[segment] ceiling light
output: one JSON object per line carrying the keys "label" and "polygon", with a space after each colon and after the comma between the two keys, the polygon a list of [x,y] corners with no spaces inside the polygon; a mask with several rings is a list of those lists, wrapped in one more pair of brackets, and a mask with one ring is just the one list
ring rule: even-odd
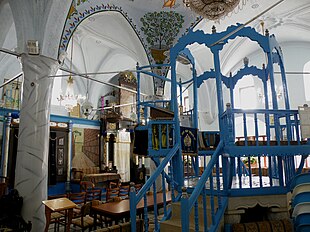
{"label": "ceiling light", "polygon": [[218,20],[225,16],[230,12],[234,10],[238,5],[240,1],[241,0],[183,0],[185,6],[188,7],[195,12],[205,18],[212,20]]}
{"label": "ceiling light", "polygon": [[73,88],[73,78],[70,76],[67,81],[67,86],[66,91],[64,95],[62,94],[57,98],[61,105],[63,105],[68,112],[72,112],[74,106],[75,107],[77,104],[77,96],[75,96]]}
{"label": "ceiling light", "polygon": [[72,67],[73,48],[73,35],[71,39],[72,41],[71,45],[70,64],[70,75],[67,81],[67,85],[65,94],[60,94],[60,95],[57,99],[60,103],[61,105],[65,106],[65,108],[68,112],[72,112],[74,107],[77,106],[79,96],[74,94],[74,92],[73,79],[71,75]]}

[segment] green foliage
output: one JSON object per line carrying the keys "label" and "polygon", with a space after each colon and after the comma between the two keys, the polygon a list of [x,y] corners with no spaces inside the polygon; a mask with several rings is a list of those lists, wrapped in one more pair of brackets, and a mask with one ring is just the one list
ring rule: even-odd
{"label": "green foliage", "polygon": [[178,34],[181,28],[184,21],[184,16],[176,12],[172,11],[167,12],[165,11],[158,12],[148,12],[139,20],[143,23],[141,29],[144,33],[146,37],[146,41],[148,42],[150,46],[156,46],[160,49],[166,47],[171,47],[175,38]]}
{"label": "green foliage", "polygon": [[[257,161],[255,157],[251,156],[250,159],[250,165],[251,164],[255,164]],[[244,164],[248,165],[248,161],[249,159],[247,158],[243,158],[242,161]]]}

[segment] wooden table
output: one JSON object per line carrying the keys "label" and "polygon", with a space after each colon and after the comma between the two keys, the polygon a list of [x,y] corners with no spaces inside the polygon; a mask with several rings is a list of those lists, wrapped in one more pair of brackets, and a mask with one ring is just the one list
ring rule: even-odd
{"label": "wooden table", "polygon": [[70,227],[72,219],[73,212],[73,208],[77,207],[76,206],[76,204],[67,198],[56,198],[58,199],[46,200],[41,202],[45,205],[45,211],[46,221],[45,232],[48,232],[49,225],[51,220],[51,213],[65,210],[67,211],[66,216],[67,214],[66,232],[70,231]]}
{"label": "wooden table", "polygon": [[107,182],[114,181],[118,182],[120,179],[120,174],[114,173],[97,173],[95,174],[85,174],[82,179],[84,181],[90,181],[95,184],[103,182]]}
{"label": "wooden table", "polygon": [[[110,218],[116,222],[117,223],[120,218],[129,218],[130,216],[130,199],[126,199],[118,202],[111,202],[94,206],[92,206],[92,210],[94,214],[94,224],[95,228],[96,230],[97,214]],[[153,209],[154,207],[154,197],[152,193],[151,195],[147,195],[147,205],[148,209]],[[158,207],[162,207],[164,203],[163,198],[163,193],[157,193],[156,198],[156,202]],[[138,203],[136,207],[138,212],[143,212],[144,208],[144,199],[143,197],[139,203]],[[167,192],[166,195],[166,203],[172,202],[171,201],[171,192]]]}

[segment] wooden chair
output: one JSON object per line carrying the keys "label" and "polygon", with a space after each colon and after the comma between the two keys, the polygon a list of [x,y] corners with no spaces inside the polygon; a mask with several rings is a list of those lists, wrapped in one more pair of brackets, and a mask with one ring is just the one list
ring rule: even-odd
{"label": "wooden chair", "polygon": [[109,188],[107,189],[106,202],[110,202],[113,201],[113,198],[118,197],[119,197],[120,188]]}
{"label": "wooden chair", "polygon": [[[98,217],[99,217],[98,222],[98,224],[99,222],[102,228],[103,226],[103,222],[107,221],[106,220],[104,216],[103,218],[103,216],[99,214]],[[104,203],[103,202],[99,200],[92,200],[91,202],[91,206],[95,206],[99,205]],[[93,217],[92,211],[90,215],[91,216]]]}
{"label": "wooden chair", "polygon": [[106,202],[107,198],[107,188],[102,188],[101,195],[101,200],[102,202]]}
{"label": "wooden chair", "polygon": [[109,228],[100,228],[102,229],[97,229],[96,232],[109,232]]}
{"label": "wooden chair", "polygon": [[143,185],[141,184],[135,184],[136,193],[138,193],[140,189],[141,189]]}
{"label": "wooden chair", "polygon": [[86,192],[82,192],[78,193],[70,193],[69,195],[69,199],[74,202],[77,206],[77,208],[73,209],[73,218],[79,217],[81,214],[81,208],[86,202]]}
{"label": "wooden chair", "polygon": [[94,224],[94,218],[90,216],[91,204],[91,202],[88,202],[82,206],[81,209],[81,213],[79,217],[72,220],[72,224],[81,228],[83,232],[84,231],[88,228],[90,232]]}
{"label": "wooden chair", "polygon": [[85,190],[85,192],[89,190],[94,188],[96,186],[90,181],[81,181],[80,184],[80,192],[84,192]]}
{"label": "wooden chair", "polygon": [[110,190],[111,189],[120,187],[119,183],[115,182],[110,182],[109,185]]}
{"label": "wooden chair", "polygon": [[[59,231],[59,229],[61,222],[65,220],[65,211],[62,211],[58,212],[52,212],[51,215],[51,219],[50,224],[54,224],[54,232]],[[60,194],[56,195],[52,195],[48,196],[48,198],[49,200],[54,199],[67,197],[67,194]]]}
{"label": "wooden chair", "polygon": [[131,223],[129,222],[123,222],[125,223],[120,223],[119,226],[121,227],[121,231],[124,232],[130,232],[131,230]]}
{"label": "wooden chair", "polygon": [[92,201],[95,200],[101,200],[101,198],[102,190],[100,189],[88,189],[86,192],[86,202]]}
{"label": "wooden chair", "polygon": [[[123,222],[125,223],[120,223],[119,225],[121,229],[121,232],[131,232],[131,222]],[[141,219],[137,219],[136,222],[136,232],[143,232],[143,220]]]}
{"label": "wooden chair", "polygon": [[121,185],[120,189],[119,196],[120,197],[123,199],[125,199],[129,198],[129,194],[130,186],[128,185],[124,185],[126,186]]}
{"label": "wooden chair", "polygon": [[84,172],[80,170],[75,169],[77,168],[72,168],[71,173],[72,171],[72,178],[71,182],[79,184],[82,180],[84,175]]}
{"label": "wooden chair", "polygon": [[114,225],[109,227],[107,228],[109,228],[109,232],[121,232],[121,227],[118,225]]}

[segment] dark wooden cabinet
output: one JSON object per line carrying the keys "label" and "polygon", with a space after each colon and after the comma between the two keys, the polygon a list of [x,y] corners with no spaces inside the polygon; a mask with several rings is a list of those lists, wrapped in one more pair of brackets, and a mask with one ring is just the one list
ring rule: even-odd
{"label": "dark wooden cabinet", "polygon": [[[65,182],[67,173],[68,139],[68,132],[66,128],[56,128],[50,127],[49,147],[48,170],[48,185],[54,185],[58,182]],[[19,129],[18,124],[12,124],[10,133],[9,146],[8,174],[9,182],[9,187],[14,189],[16,162],[18,143],[18,135]]]}

